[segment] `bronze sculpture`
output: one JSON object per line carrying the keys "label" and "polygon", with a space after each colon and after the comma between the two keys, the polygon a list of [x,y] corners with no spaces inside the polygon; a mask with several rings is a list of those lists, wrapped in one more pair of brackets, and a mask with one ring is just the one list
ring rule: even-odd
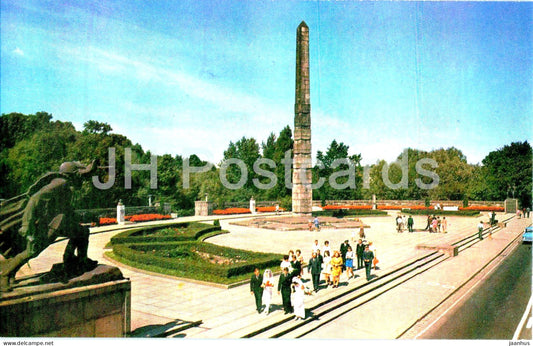
{"label": "bronze sculpture", "polygon": [[63,257],[63,270],[68,274],[81,273],[93,269],[96,265],[96,261],[90,260],[87,256],[89,228],[80,224],[80,220],[76,215],[71,203],[73,189],[80,188],[84,179],[89,178],[97,167],[95,163],[85,166],[79,162],[65,162],[60,167],[58,172],[50,172],[42,176],[30,187],[26,193],[2,202],[0,210],[0,291],[9,291],[18,270],[31,259],[36,257],[59,237],[66,237],[68,241]]}

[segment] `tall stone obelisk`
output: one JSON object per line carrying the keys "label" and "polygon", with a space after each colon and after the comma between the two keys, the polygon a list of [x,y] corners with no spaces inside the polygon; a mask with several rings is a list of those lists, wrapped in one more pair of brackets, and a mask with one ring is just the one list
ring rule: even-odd
{"label": "tall stone obelisk", "polygon": [[296,56],[295,110],[294,125],[293,165],[292,206],[293,213],[303,215],[310,215],[312,212],[312,192],[311,185],[312,181],[311,140],[310,97],[309,49],[309,28],[303,20],[297,29]]}

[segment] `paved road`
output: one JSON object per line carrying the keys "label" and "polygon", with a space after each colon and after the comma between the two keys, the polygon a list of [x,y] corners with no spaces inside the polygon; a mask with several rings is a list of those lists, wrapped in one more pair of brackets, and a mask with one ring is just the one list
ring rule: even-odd
{"label": "paved road", "polygon": [[[516,329],[520,322],[531,296],[531,287],[532,259],[531,245],[524,245],[520,244],[501,264],[472,294],[467,300],[448,315],[445,322],[422,337],[425,339],[512,339]],[[520,338],[531,339],[532,335],[529,328],[528,333],[520,335]]]}

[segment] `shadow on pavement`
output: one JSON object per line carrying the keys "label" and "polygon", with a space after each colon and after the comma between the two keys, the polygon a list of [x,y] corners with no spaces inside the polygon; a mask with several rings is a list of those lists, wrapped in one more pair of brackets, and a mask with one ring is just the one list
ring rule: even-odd
{"label": "shadow on pavement", "polygon": [[198,325],[198,322],[191,322],[177,319],[173,321],[165,324],[160,324],[148,325],[138,328],[131,332],[130,331],[129,337],[167,337],[172,335],[172,337],[179,337],[183,338],[187,335],[183,333],[175,334],[185,329]]}

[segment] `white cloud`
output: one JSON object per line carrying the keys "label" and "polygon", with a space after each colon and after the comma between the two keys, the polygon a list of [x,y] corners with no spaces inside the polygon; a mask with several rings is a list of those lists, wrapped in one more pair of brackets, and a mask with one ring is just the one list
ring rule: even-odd
{"label": "white cloud", "polygon": [[[177,69],[168,68],[156,62],[151,63],[127,57],[95,47],[90,47],[86,49],[61,47],[62,51],[72,57],[89,63],[104,73],[121,76],[125,79],[136,78],[142,81],[151,80],[159,83],[166,88],[178,88],[184,93],[191,97],[208,102],[220,111],[209,116],[214,117],[229,113],[244,115],[249,119],[255,122],[264,123],[266,119],[270,122],[277,120],[283,120],[285,110],[272,102],[235,90],[224,85],[207,81]],[[291,107],[286,108],[290,111]]]}
{"label": "white cloud", "polygon": [[[159,62],[148,62],[93,47],[85,49],[69,47],[61,47],[66,56],[86,62],[103,73],[110,75],[114,78],[149,80],[157,83],[171,97],[182,98],[187,94],[188,103],[172,102],[157,105],[140,103],[135,98],[117,100],[122,118],[135,119],[136,127],[143,126],[142,131],[137,130],[133,124],[119,126],[112,124],[114,132],[125,134],[135,142],[139,142],[145,148],[159,154],[167,153],[187,155],[194,153],[207,155],[210,161],[219,162],[230,141],[236,141],[243,136],[253,137],[260,143],[266,140],[271,131],[277,135],[282,128],[293,123],[292,104],[283,105],[204,79],[182,71],[178,68],[170,68]],[[153,127],[145,124],[151,122],[155,123]],[[150,114],[150,120],[146,120],[146,114]],[[90,114],[96,114],[93,109]]]}
{"label": "white cloud", "polygon": [[17,47],[11,52],[14,54],[20,56],[24,56],[24,51],[18,47]]}
{"label": "white cloud", "polygon": [[134,143],[141,143],[144,150],[149,150],[154,154],[160,155],[169,154],[173,156],[178,155],[185,157],[195,154],[199,156],[202,160],[206,160],[215,164],[219,163],[223,156],[223,152],[227,147],[230,141],[222,135],[220,129],[213,129],[202,127],[187,127],[171,126],[163,128],[159,127],[148,127],[140,128],[133,124],[124,126],[112,124],[113,132],[125,134]]}

